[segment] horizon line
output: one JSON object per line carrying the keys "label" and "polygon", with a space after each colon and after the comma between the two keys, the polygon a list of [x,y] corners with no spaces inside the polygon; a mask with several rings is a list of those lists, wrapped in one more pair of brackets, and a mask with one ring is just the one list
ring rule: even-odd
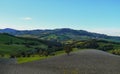
{"label": "horizon line", "polygon": [[37,30],[52,30],[61,29],[65,29],[78,30],[82,30],[87,32],[94,33],[101,34],[109,36],[115,36],[120,37],[119,35],[111,35],[103,33],[98,32],[90,31],[84,29],[80,29],[68,28],[45,28],[47,29],[43,28],[45,29],[41,28],[41,29],[40,28],[32,29],[21,29],[9,28],[0,28],[0,30],[6,29],[10,29],[22,31],[28,31]]}

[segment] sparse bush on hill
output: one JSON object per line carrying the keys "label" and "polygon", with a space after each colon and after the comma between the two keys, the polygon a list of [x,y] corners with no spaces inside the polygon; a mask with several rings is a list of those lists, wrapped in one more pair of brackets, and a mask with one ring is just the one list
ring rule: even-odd
{"label": "sparse bush on hill", "polygon": [[43,55],[47,57],[49,54],[49,52],[47,50],[43,52]]}
{"label": "sparse bush on hill", "polygon": [[109,44],[101,46],[98,48],[99,50],[108,51],[113,49],[113,45]]}
{"label": "sparse bush on hill", "polygon": [[11,53],[10,58],[15,58],[16,56],[12,54]]}
{"label": "sparse bush on hill", "polygon": [[5,55],[4,54],[0,54],[0,57],[4,57]]}
{"label": "sparse bush on hill", "polygon": [[94,48],[95,49],[99,47],[99,46],[96,40],[92,40],[84,42],[83,47],[86,48]]}
{"label": "sparse bush on hill", "polygon": [[116,55],[120,55],[120,49],[114,49],[116,50],[112,50],[109,52]]}
{"label": "sparse bush on hill", "polygon": [[76,47],[79,48],[91,48],[95,49],[99,47],[99,45],[96,40],[90,40],[88,41],[81,42],[78,44],[76,44]]}

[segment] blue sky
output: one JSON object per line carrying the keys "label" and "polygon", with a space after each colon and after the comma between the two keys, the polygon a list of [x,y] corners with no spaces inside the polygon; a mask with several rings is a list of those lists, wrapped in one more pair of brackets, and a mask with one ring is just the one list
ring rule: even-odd
{"label": "blue sky", "polygon": [[86,30],[92,32],[102,33],[110,35],[115,35],[120,36],[120,0],[0,0],[0,28],[12,28],[21,30],[28,29],[26,30],[33,29],[45,29],[64,28],[69,28],[76,29],[81,30],[79,29]]}

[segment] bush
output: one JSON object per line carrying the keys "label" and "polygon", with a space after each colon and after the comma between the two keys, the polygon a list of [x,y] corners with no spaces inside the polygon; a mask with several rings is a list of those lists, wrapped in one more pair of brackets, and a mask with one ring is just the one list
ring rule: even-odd
{"label": "bush", "polygon": [[10,55],[10,58],[15,58],[15,55]]}
{"label": "bush", "polygon": [[86,48],[91,48],[95,49],[99,47],[99,46],[96,40],[89,40],[91,41],[87,41],[83,43],[83,47]]}
{"label": "bush", "polygon": [[112,50],[113,49],[113,45],[105,45],[101,46],[97,49],[105,51]]}
{"label": "bush", "polygon": [[0,57],[4,57],[5,55],[4,54],[0,54]]}
{"label": "bush", "polygon": [[112,50],[109,52],[116,55],[120,55],[120,49],[114,49],[116,50]]}

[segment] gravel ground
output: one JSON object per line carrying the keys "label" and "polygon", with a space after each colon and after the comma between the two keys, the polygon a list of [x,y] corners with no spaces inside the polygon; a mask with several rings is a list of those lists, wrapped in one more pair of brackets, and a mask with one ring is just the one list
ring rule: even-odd
{"label": "gravel ground", "polygon": [[22,64],[0,64],[0,74],[120,74],[120,56],[113,55],[102,51],[91,49],[86,49],[88,50],[83,50],[76,52],[70,54],[72,55],[68,56],[67,55],[57,56],[50,58],[44,60],[31,62]]}

